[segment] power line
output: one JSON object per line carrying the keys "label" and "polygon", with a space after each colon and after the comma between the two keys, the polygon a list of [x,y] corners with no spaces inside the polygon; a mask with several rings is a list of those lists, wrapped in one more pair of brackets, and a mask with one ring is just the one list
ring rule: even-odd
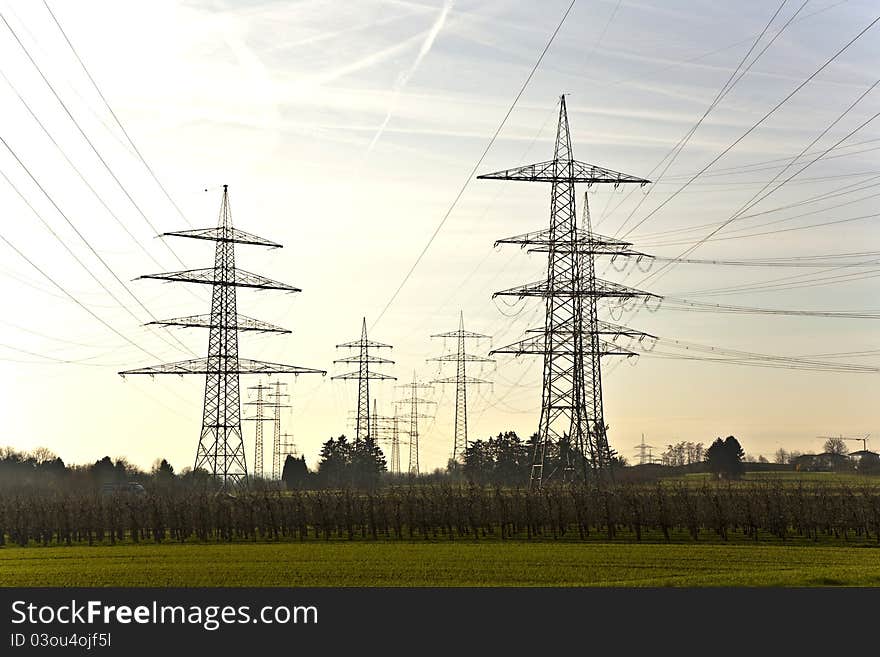
{"label": "power line", "polygon": [[20,257],[24,260],[44,278],[51,284],[68,298],[85,311],[100,323],[125,341],[152,358],[158,358],[154,354],[135,342],[104,320],[73,295],[18,248],[7,238],[0,232],[0,239]]}
{"label": "power line", "polygon": [[[12,27],[0,11],[0,17],[20,47],[70,119],[98,159],[113,179],[119,188],[137,211],[153,232],[158,235],[160,231],[155,227],[125,187],[70,111],[66,104],[62,99]],[[180,264],[185,268],[186,265],[172,248],[163,240],[163,244]]]}
{"label": "power line", "polygon": [[476,162],[471,169],[457,194],[413,264],[382,310],[372,324],[371,329],[379,322],[397,297],[426,253],[453,211],[503,128],[519,100],[541,63],[577,0],[572,0],[521,87],[497,128]]}
{"label": "power line", "polygon": [[43,4],[78,62],[116,123],[139,159],[168,200],[188,226],[192,229],[192,225],[167,191],[141,153],[102,92],[96,81],[90,73],[47,2],[43,0]]}
{"label": "power line", "polygon": [[147,249],[144,244],[135,237],[88,181],[77,166],[70,159],[43,123],[6,75],[0,70],[0,75],[39,126],[67,163],[74,171],[87,188],[128,236],[140,249],[145,255],[161,268],[161,264]]}
{"label": "power line", "polygon": [[[153,314],[119,277],[65,213],[1,135],[0,141],[30,178],[78,237],[94,256],[138,305],[155,321]],[[49,225],[5,174],[0,170],[0,174],[7,181],[52,235],[87,273],[95,280],[108,295],[137,321],[141,320],[121,301],[112,292],[74,253],[66,243]],[[188,347],[172,334],[171,338],[180,345],[183,349],[191,352]],[[164,336],[159,336],[166,341]]]}
{"label": "power line", "polygon": [[701,175],[710,168],[763,123],[804,87],[809,83],[851,46],[880,20],[880,16],[877,17],[805,79],[800,83],[788,94],[749,128],[724,149],[699,171],[695,174],[677,190],[656,207],[638,222],[623,235],[625,237],[631,233],[654,215],[686,188]]}
{"label": "power line", "polygon": [[[809,0],[805,0],[801,6],[756,56],[743,71],[741,75],[737,75],[751,54],[784,7],[788,0],[783,0],[763,29],[758,35],[750,48],[744,56],[709,106],[698,120],[665,157],[668,161],[654,182],[655,185],[660,182],[697,130],[712,111],[762,56],[795,18],[806,5]],[[629,221],[639,209],[654,188],[650,187],[618,228],[615,235],[620,233]],[[648,174],[649,178],[653,175],[653,171]],[[632,194],[635,190],[631,190],[628,195]]]}

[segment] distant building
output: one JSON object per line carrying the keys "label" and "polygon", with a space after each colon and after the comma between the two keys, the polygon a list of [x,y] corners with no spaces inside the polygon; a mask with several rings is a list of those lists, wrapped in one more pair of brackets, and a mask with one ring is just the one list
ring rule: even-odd
{"label": "distant building", "polygon": [[875,471],[880,460],[880,454],[869,450],[860,450],[849,453],[848,456],[851,460],[855,462],[855,466],[857,470],[866,470]]}
{"label": "distant building", "polygon": [[799,456],[791,461],[796,471],[807,472],[828,472],[842,470],[851,470],[853,467],[853,462],[849,455],[844,455],[833,453],[826,452],[819,454],[807,454]]}

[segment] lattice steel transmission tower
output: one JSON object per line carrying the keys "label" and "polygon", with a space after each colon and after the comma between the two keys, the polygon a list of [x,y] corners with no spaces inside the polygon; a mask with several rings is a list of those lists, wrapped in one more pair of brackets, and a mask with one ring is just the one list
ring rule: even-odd
{"label": "lattice steel transmission tower", "polygon": [[548,253],[547,279],[498,292],[495,296],[538,297],[545,301],[544,327],[527,331],[533,334],[516,343],[494,350],[490,353],[543,355],[542,409],[530,480],[530,486],[538,487],[554,473],[544,474],[545,461],[555,450],[563,472],[563,480],[573,478],[577,461],[582,462],[584,479],[593,474],[598,480],[607,470],[612,453],[608,444],[602,399],[601,358],[608,355],[632,356],[636,353],[614,343],[622,336],[642,340],[647,334],[598,320],[598,302],[602,299],[622,299],[657,297],[653,294],[596,278],[595,256],[640,257],[645,255],[631,249],[633,244],[593,233],[585,195],[583,226],[577,226],[575,183],[620,185],[626,183],[645,185],[651,181],[574,160],[565,100],[562,95],[553,160],[478,176],[485,179],[551,183],[549,228],[500,240],[495,244],[516,244],[531,251]]}
{"label": "lattice steel transmission tower", "polygon": [[395,380],[397,378],[371,369],[371,365],[393,364],[394,361],[369,354],[371,349],[392,349],[391,345],[369,340],[367,336],[366,321],[364,317],[362,324],[362,332],[359,340],[336,345],[337,348],[358,349],[358,354],[335,360],[334,363],[350,363],[359,365],[357,371],[336,375],[331,379],[356,379],[358,383],[358,404],[356,414],[356,423],[355,440],[360,441],[370,439],[370,397],[369,380]]}
{"label": "lattice steel transmission tower", "polygon": [[419,440],[418,419],[430,419],[434,416],[419,413],[419,404],[436,404],[436,402],[418,397],[418,390],[433,389],[431,384],[418,381],[413,371],[413,382],[408,384],[397,386],[399,388],[404,388],[410,390],[410,397],[399,400],[395,404],[409,404],[409,412],[400,415],[399,417],[409,422],[408,436],[409,452],[408,472],[413,475],[418,475],[420,471],[419,460]]}
{"label": "lattice steel transmission tower", "polygon": [[431,382],[438,384],[455,384],[456,397],[455,402],[455,422],[453,446],[451,461],[456,462],[459,456],[463,456],[467,445],[467,385],[489,384],[489,381],[466,375],[466,363],[479,363],[494,362],[492,359],[466,353],[465,346],[465,339],[488,339],[490,336],[464,330],[463,314],[461,310],[458,330],[443,333],[435,334],[431,338],[454,338],[456,342],[456,352],[428,360],[432,361],[456,363],[456,376],[437,379]]}
{"label": "lattice steel transmission tower", "polygon": [[282,387],[286,388],[287,384],[277,380],[274,385],[275,391],[268,395],[273,408],[273,437],[272,460],[272,478],[277,481],[281,479],[283,464],[281,456],[282,451],[281,408],[290,408],[290,404],[283,404],[282,400],[291,397],[286,393],[282,393]]}
{"label": "lattice steel transmission tower", "polygon": [[239,380],[240,374],[295,374],[318,373],[325,375],[327,371],[290,365],[239,358],[238,331],[253,331],[287,333],[285,329],[237,313],[237,287],[295,292],[301,289],[237,268],[235,262],[235,243],[277,248],[281,245],[233,227],[228,196],[228,186],[224,184],[218,227],[171,232],[163,234],[216,242],[213,268],[180,271],[143,276],[139,278],[211,285],[212,292],[211,313],[166,320],[150,323],[168,326],[209,328],[208,357],[119,372],[122,376],[137,374],[204,374],[206,378],[202,426],[193,469],[206,469],[224,487],[247,485],[247,469],[241,426],[241,406]]}
{"label": "lattice steel transmission tower", "polygon": [[639,451],[639,464],[642,465],[652,463],[652,457],[650,449],[653,449],[653,446],[646,444],[644,438],[644,434],[642,434],[642,438],[640,444],[636,446]]}
{"label": "lattice steel transmission tower", "polygon": [[373,428],[372,436],[375,444],[382,442],[390,442],[391,445],[390,456],[388,463],[389,472],[393,475],[397,475],[401,474],[399,427],[399,418],[397,415],[389,416],[378,415],[376,408],[375,399],[374,402],[373,413],[371,416],[371,420]]}
{"label": "lattice steel transmission tower", "polygon": [[280,469],[283,474],[283,469],[287,456],[297,457],[299,454],[292,434],[286,432],[281,434],[279,444],[279,453]]}
{"label": "lattice steel transmission tower", "polygon": [[251,402],[245,402],[246,405],[251,405],[255,406],[256,417],[244,417],[241,419],[255,422],[255,445],[253,475],[260,478],[264,478],[264,452],[263,429],[263,422],[273,420],[272,416],[268,416],[263,413],[263,409],[273,406],[268,400],[264,399],[263,392],[272,390],[272,386],[264,386],[261,381],[257,386],[252,386],[247,389],[256,391],[256,400]]}

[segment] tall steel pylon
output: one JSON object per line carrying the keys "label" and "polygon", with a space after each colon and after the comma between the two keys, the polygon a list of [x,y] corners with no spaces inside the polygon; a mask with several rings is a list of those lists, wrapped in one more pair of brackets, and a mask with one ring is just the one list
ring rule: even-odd
{"label": "tall steel pylon", "polygon": [[639,464],[642,465],[647,464],[652,462],[650,451],[654,447],[645,443],[644,434],[642,436],[641,443],[636,447],[639,451]]}
{"label": "tall steel pylon", "polygon": [[287,456],[297,457],[299,454],[292,434],[286,432],[281,434],[279,442],[279,454],[280,470],[282,475]]}
{"label": "tall steel pylon", "polygon": [[412,383],[401,385],[396,387],[408,389],[410,393],[409,397],[399,400],[395,404],[409,404],[409,412],[399,415],[403,419],[408,420],[409,424],[408,434],[409,452],[408,473],[414,475],[418,475],[420,471],[419,456],[419,436],[418,419],[431,419],[434,416],[419,413],[419,404],[435,404],[436,402],[418,397],[418,390],[433,389],[431,384],[418,381],[414,370]]}
{"label": "tall steel pylon", "polygon": [[273,409],[273,436],[272,459],[272,476],[273,480],[280,480],[283,471],[282,448],[281,413],[281,408],[290,408],[290,404],[283,404],[282,400],[286,398],[289,399],[289,395],[281,392],[283,387],[286,388],[286,384],[280,381],[276,381],[274,385],[274,392],[269,394],[269,398]]}
{"label": "tall steel pylon", "polygon": [[653,294],[596,278],[595,256],[640,257],[645,255],[631,249],[633,244],[593,233],[585,194],[583,226],[578,227],[574,184],[646,184],[650,181],[575,160],[573,156],[565,99],[562,95],[553,160],[483,175],[477,178],[551,183],[549,228],[500,240],[496,244],[516,244],[531,251],[548,253],[547,279],[498,292],[494,295],[544,298],[546,307],[544,326],[527,332],[534,334],[516,343],[489,352],[543,355],[542,408],[529,485],[537,488],[554,473],[544,474],[545,461],[555,448],[561,464],[564,480],[574,475],[577,461],[581,462],[585,479],[592,473],[598,480],[607,470],[612,454],[607,439],[602,397],[601,357],[610,355],[633,356],[635,352],[617,345],[614,341],[623,336],[642,340],[647,334],[598,320],[599,299],[622,299],[657,297]]}
{"label": "tall steel pylon", "polygon": [[242,420],[249,420],[255,422],[255,445],[253,475],[260,478],[264,478],[264,455],[263,422],[273,420],[272,416],[268,416],[263,413],[263,409],[271,407],[271,403],[266,399],[265,400],[262,392],[272,390],[272,386],[263,385],[261,381],[257,386],[252,386],[247,389],[256,391],[256,400],[251,402],[245,402],[246,405],[251,405],[255,406],[255,417],[243,417]]}
{"label": "tall steel pylon", "polygon": [[211,314],[170,319],[150,323],[167,326],[209,328],[208,357],[119,372],[123,376],[137,374],[204,374],[206,378],[202,426],[193,469],[205,469],[224,487],[247,485],[247,469],[241,426],[241,408],[239,374],[319,373],[325,375],[326,371],[290,365],[239,358],[238,331],[252,331],[288,333],[285,329],[237,313],[236,289],[240,287],[300,293],[300,289],[237,268],[235,264],[235,243],[277,248],[281,245],[233,227],[228,196],[228,186],[224,184],[218,227],[170,232],[163,235],[212,241],[216,243],[214,267],[149,275],[139,278],[212,285]]}
{"label": "tall steel pylon", "polygon": [[335,360],[334,363],[358,364],[358,370],[334,376],[331,379],[356,379],[358,383],[358,402],[356,416],[356,424],[355,441],[364,441],[370,439],[370,397],[369,380],[397,380],[394,377],[371,369],[371,365],[393,364],[394,361],[369,354],[371,349],[392,349],[391,345],[369,340],[367,336],[366,318],[363,318],[361,339],[336,345],[336,348],[356,349],[358,354]]}
{"label": "tall steel pylon", "polygon": [[432,383],[441,384],[455,384],[456,388],[454,437],[451,461],[456,462],[467,448],[467,386],[491,383],[479,378],[468,376],[466,370],[466,363],[475,363],[494,362],[492,359],[466,353],[465,346],[465,339],[488,339],[490,336],[464,330],[463,314],[461,310],[458,330],[431,335],[432,338],[454,338],[456,342],[456,352],[439,357],[429,359],[430,361],[449,362],[456,362],[456,376],[436,379]]}
{"label": "tall steel pylon", "polygon": [[390,442],[391,444],[389,464],[388,467],[390,474],[395,475],[401,474],[399,427],[399,417],[396,415],[388,416],[378,415],[375,400],[371,417],[371,421],[373,429],[372,435],[375,444],[382,442]]}

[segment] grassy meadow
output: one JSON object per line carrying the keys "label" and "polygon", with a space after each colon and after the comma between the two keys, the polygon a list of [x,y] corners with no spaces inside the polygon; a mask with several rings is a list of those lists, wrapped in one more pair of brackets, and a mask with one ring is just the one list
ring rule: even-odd
{"label": "grassy meadow", "polygon": [[319,586],[621,586],[625,587],[714,586],[880,586],[880,548],[869,545],[793,545],[757,543],[635,543],[523,541],[387,542],[332,541],[324,543],[132,544],[38,548],[3,547],[0,551],[0,584],[7,586]]}

